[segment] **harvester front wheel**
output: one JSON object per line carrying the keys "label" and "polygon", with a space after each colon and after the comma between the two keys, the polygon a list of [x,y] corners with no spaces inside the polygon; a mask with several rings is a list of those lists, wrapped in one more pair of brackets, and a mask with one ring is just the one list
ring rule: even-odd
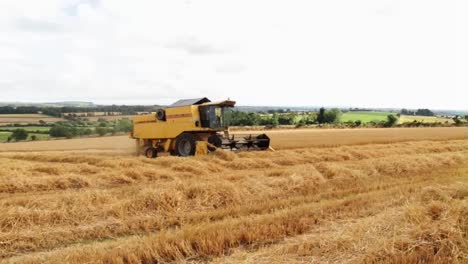
{"label": "harvester front wheel", "polygon": [[178,156],[186,157],[187,156],[191,156],[195,155],[196,147],[196,136],[190,133],[184,133],[180,135],[176,138],[176,140],[174,154]]}
{"label": "harvester front wheel", "polygon": [[217,134],[214,134],[208,137],[208,143],[212,144],[213,145],[217,148],[221,148],[222,146],[222,141],[221,137]]}
{"label": "harvester front wheel", "polygon": [[148,158],[156,158],[157,156],[157,150],[154,148],[150,147],[146,149],[145,152],[145,156]]}

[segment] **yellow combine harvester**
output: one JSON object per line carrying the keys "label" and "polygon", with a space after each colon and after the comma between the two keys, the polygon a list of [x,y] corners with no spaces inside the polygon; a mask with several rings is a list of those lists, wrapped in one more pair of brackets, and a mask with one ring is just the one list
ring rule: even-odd
{"label": "yellow combine harvester", "polygon": [[234,106],[236,102],[229,100],[218,102],[212,102],[206,98],[197,98],[199,99],[180,100],[165,109],[159,109],[156,114],[150,114],[133,117],[134,128],[132,134],[132,138],[136,139],[137,149],[137,154],[143,154],[149,158],[156,158],[159,152],[168,152],[172,155],[181,156],[191,156],[197,154],[205,154],[218,148],[237,150],[267,150],[270,144],[270,140],[268,136],[264,134],[255,135],[251,134],[245,135],[236,134],[230,135],[228,129],[225,110]]}

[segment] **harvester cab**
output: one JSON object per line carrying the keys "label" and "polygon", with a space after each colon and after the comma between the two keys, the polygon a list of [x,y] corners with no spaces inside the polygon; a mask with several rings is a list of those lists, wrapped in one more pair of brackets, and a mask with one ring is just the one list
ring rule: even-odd
{"label": "harvester cab", "polygon": [[143,154],[149,158],[153,158],[157,157],[158,153],[165,152],[178,156],[188,156],[206,154],[217,149],[227,149],[235,151],[246,150],[265,150],[269,149],[270,143],[269,137],[265,134],[245,134],[229,133],[229,118],[231,113],[230,108],[234,107],[235,101],[227,100],[219,102],[212,102],[206,98],[199,98],[195,99],[180,100],[165,108],[160,109],[154,114],[141,115],[134,117],[133,121],[134,125],[132,136],[136,141],[137,149],[137,154]]}

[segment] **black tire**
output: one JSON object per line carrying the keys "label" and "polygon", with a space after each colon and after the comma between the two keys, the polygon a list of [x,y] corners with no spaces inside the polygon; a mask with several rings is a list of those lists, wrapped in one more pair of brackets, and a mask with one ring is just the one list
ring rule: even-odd
{"label": "black tire", "polygon": [[218,148],[221,148],[222,146],[222,141],[221,137],[217,134],[214,134],[208,137],[208,143],[212,144],[213,145]]}
{"label": "black tire", "polygon": [[166,114],[164,109],[158,109],[156,114],[156,118],[159,120],[164,121],[166,120]]}
{"label": "black tire", "polygon": [[144,153],[147,158],[156,158],[157,156],[157,150],[155,148],[149,147],[145,149],[145,153]]}
{"label": "black tire", "polygon": [[268,149],[270,144],[270,140],[268,136],[266,134],[262,134],[258,136],[257,137],[257,147],[262,150],[264,150]]}
{"label": "black tire", "polygon": [[196,136],[190,133],[183,133],[176,138],[175,149],[174,151],[175,155],[183,157],[196,155],[195,154],[196,148]]}

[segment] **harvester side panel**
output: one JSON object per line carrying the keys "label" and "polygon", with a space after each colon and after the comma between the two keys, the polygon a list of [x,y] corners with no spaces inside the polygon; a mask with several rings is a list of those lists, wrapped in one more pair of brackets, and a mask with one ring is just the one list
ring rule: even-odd
{"label": "harvester side panel", "polygon": [[[166,108],[166,121],[157,120],[155,114],[134,117],[134,129],[133,136],[134,138],[155,139],[167,138],[168,139],[174,139],[183,132],[192,131],[208,131],[211,129],[206,129],[201,127],[199,111],[198,110],[198,106],[189,106],[173,108]],[[200,126],[195,126],[197,122]]]}

